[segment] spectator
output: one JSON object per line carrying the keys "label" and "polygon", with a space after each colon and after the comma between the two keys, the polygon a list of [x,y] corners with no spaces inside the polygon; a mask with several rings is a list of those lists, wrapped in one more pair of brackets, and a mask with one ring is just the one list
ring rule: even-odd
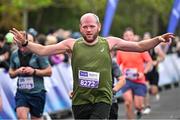
{"label": "spectator", "polygon": [[[64,57],[64,55],[62,54],[54,54],[56,55],[52,55],[48,56],[48,60],[49,59],[51,65],[55,65],[61,63],[63,61]],[[47,39],[45,45],[52,45],[57,43],[57,38],[56,37],[52,35],[49,35],[45,38]]]}
{"label": "spectator", "polygon": [[9,62],[8,61],[10,53],[10,49],[9,49],[8,45],[5,44],[5,40],[4,35],[0,34],[0,68],[3,68],[8,71],[9,67]]}
{"label": "spectator", "polygon": [[[153,61],[152,67],[150,71],[146,73],[148,74],[146,74],[147,86],[151,87],[150,88],[150,93],[155,96],[156,96],[156,98],[158,101],[160,97],[158,93],[158,88],[159,76],[158,67],[159,63],[163,61],[165,57],[165,54],[162,49],[160,45],[159,45],[154,48],[149,50],[149,53]],[[149,100],[149,94],[148,91],[145,99],[145,104],[144,108],[145,106],[143,113],[145,114],[149,114],[151,112],[151,108]],[[151,37],[150,33],[146,32],[148,33],[145,33],[143,38],[146,39],[150,39]]]}

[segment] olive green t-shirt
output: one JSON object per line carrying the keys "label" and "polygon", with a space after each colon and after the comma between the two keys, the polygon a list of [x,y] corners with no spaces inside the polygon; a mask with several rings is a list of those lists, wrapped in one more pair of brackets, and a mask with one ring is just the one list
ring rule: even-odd
{"label": "olive green t-shirt", "polygon": [[72,105],[80,105],[84,104],[93,103],[103,102],[109,104],[111,104],[112,100],[112,76],[111,72],[112,68],[112,60],[110,54],[109,46],[108,43],[105,38],[101,37],[98,36],[98,42],[94,45],[88,45],[84,43],[83,38],[78,39],[75,43],[73,48],[72,57],[72,62],[71,60],[72,66],[74,83],[73,86],[73,96],[72,101],[73,101]]}

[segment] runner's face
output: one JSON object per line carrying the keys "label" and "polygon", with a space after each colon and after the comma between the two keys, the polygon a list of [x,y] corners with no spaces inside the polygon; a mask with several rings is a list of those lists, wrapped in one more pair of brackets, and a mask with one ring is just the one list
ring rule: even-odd
{"label": "runner's face", "polygon": [[[25,53],[29,53],[31,51],[26,47],[19,46],[19,47],[21,51],[21,52]],[[28,41],[33,42],[34,42],[34,39],[32,35],[28,34],[28,38],[27,36],[28,40]]]}
{"label": "runner's face", "polygon": [[123,38],[128,41],[134,41],[134,33],[131,31],[127,31],[123,34]]}
{"label": "runner's face", "polygon": [[84,17],[81,21],[80,27],[80,31],[85,41],[91,43],[96,39],[99,33],[100,29],[100,24],[98,23],[97,22],[96,18],[93,16],[88,16]]}

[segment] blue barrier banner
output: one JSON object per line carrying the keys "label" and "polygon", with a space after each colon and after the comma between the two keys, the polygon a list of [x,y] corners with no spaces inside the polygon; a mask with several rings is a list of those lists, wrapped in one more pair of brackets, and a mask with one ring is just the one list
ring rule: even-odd
{"label": "blue barrier banner", "polygon": [[[72,90],[73,81],[72,77],[72,73],[71,66],[70,64],[62,63],[52,67],[52,76],[50,77],[45,77],[44,80],[45,87],[47,91],[46,101],[45,106],[44,113],[53,113],[65,110],[71,110],[71,104],[72,106],[71,100],[69,96],[69,94]],[[3,70],[5,69],[0,69],[0,92],[2,99],[3,103],[3,107],[1,112],[0,110],[0,120],[8,119],[11,120],[17,119],[16,113],[15,110],[15,96],[17,85],[17,78],[13,79],[10,78],[8,73]]]}
{"label": "blue barrier banner", "polygon": [[2,98],[2,111],[0,111],[0,119],[16,119],[15,108],[15,102],[14,97],[16,89],[16,81],[15,79],[11,79],[9,76],[9,74],[5,71],[3,70],[5,69],[0,69],[0,88],[1,86],[0,90],[1,89],[0,93]]}
{"label": "blue barrier banner", "polygon": [[176,29],[177,25],[178,26],[180,15],[180,0],[174,0],[173,8],[172,9],[169,22],[168,26],[167,31],[168,32],[174,33]]}
{"label": "blue barrier banner", "polygon": [[46,77],[45,80],[45,87],[47,91],[47,94],[45,108],[45,112],[51,113],[59,111],[67,110],[68,108],[70,111],[71,107],[71,101],[69,97],[69,94],[72,90],[73,79],[72,78],[72,72],[70,64],[62,63],[55,66],[53,66],[52,71],[52,76],[50,77]]}
{"label": "blue barrier banner", "polygon": [[119,0],[108,0],[107,6],[106,7],[106,11],[104,20],[102,32],[102,36],[106,37],[110,34],[109,33],[111,26],[115,11]]}

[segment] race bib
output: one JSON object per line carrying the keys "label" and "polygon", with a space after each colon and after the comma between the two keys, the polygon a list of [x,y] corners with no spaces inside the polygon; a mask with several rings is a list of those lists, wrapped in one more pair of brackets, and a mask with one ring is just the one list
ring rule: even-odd
{"label": "race bib", "polygon": [[137,80],[138,78],[138,74],[139,76],[138,71],[138,70],[133,68],[129,68],[125,70],[125,73],[126,79],[133,80]]}
{"label": "race bib", "polygon": [[78,77],[79,79],[79,86],[87,88],[98,88],[99,84],[99,80],[100,74],[101,73],[88,71],[80,70],[79,71]]}
{"label": "race bib", "polygon": [[19,77],[19,82],[18,86],[19,84],[18,88],[21,89],[30,89],[34,88],[34,84],[33,77]]}

